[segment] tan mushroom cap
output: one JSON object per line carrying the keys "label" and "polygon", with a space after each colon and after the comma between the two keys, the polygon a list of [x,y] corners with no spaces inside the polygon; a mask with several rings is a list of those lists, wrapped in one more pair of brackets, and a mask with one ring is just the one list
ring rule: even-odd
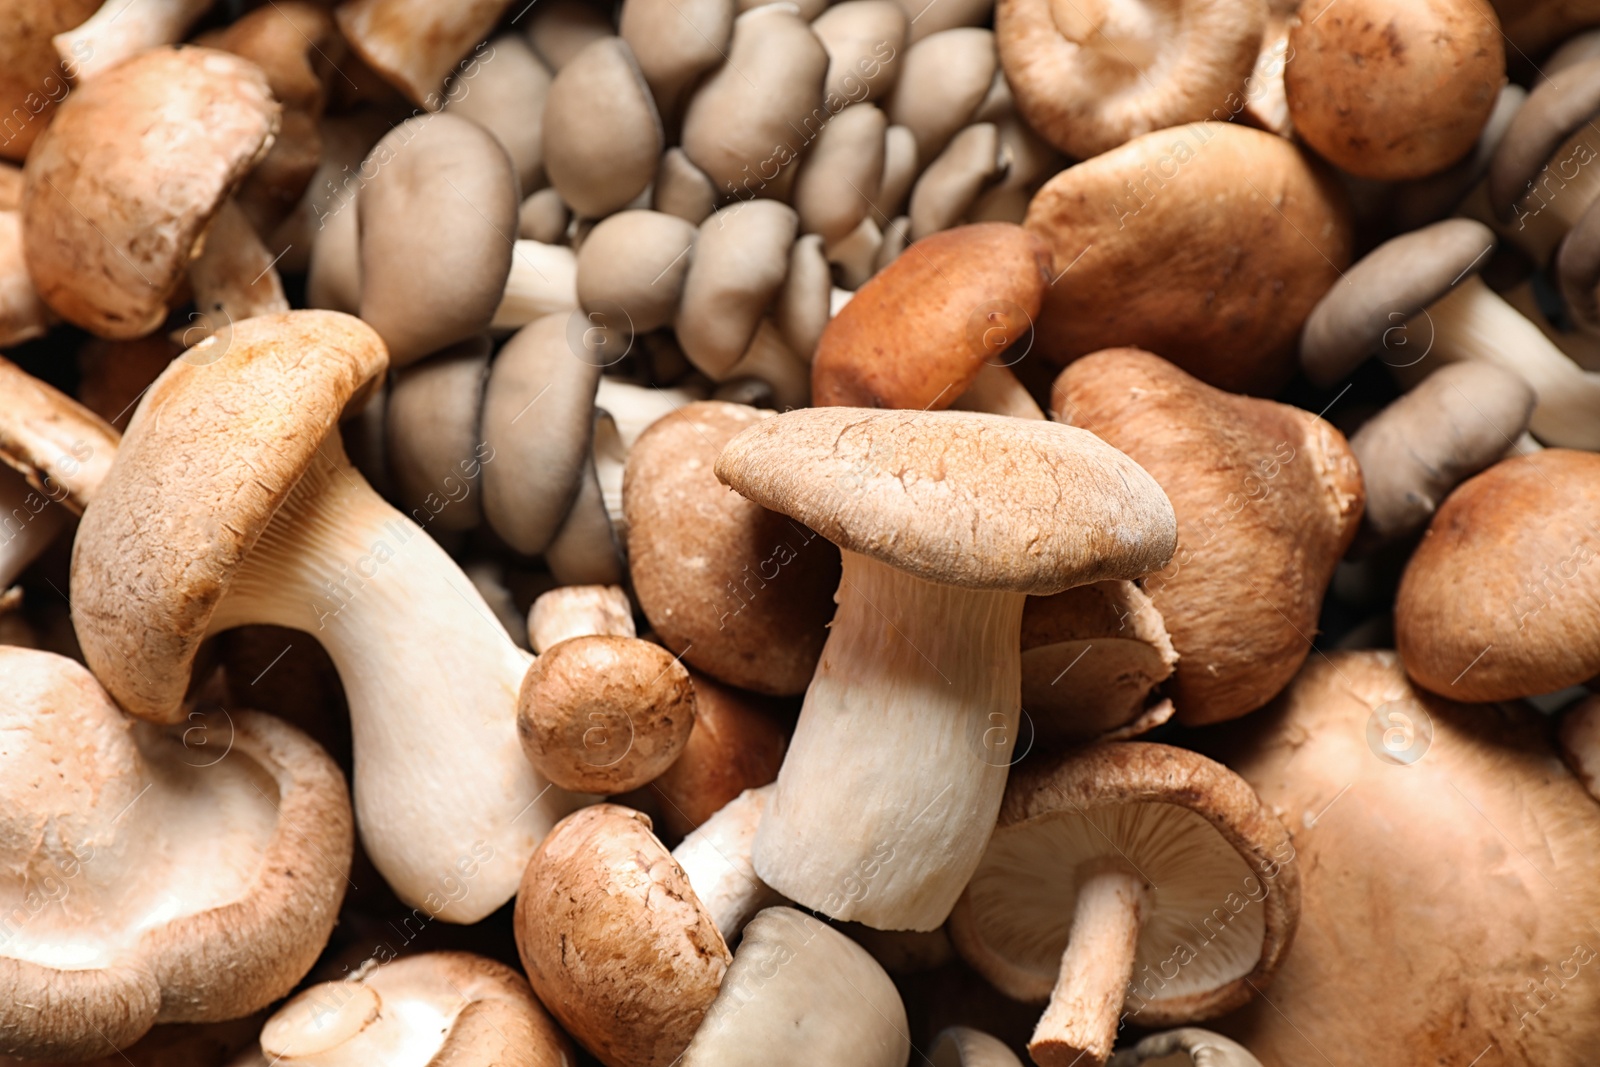
{"label": "tan mushroom cap", "polygon": [[1065,153],[1085,160],[1151,131],[1206,119],[1224,119],[1232,115],[1257,60],[1266,21],[1266,5],[1259,0],[1154,4],[1130,0],[1084,0],[1066,5],[1043,0],[999,0],[994,18],[1000,58],[1022,115],[1034,129]]}
{"label": "tan mushroom cap", "polygon": [[550,182],[579,217],[602,218],[629,204],[652,183],[663,147],[664,135],[656,103],[629,46],[622,38],[607,36],[588,44],[560,69],[549,90],[544,114],[543,155]]}
{"label": "tan mushroom cap", "polygon": [[830,105],[842,101],[874,101],[892,91],[897,79],[911,26],[906,11],[893,0],[844,0],[830,6],[812,21],[811,28],[828,53],[829,61],[824,88],[824,103]]}
{"label": "tan mushroom cap", "polygon": [[33,488],[80,515],[103,480],[117,452],[121,435],[92,411],[0,357],[0,462],[18,471]]}
{"label": "tan mushroom cap", "polygon": [[0,111],[9,121],[0,133],[0,158],[20,161],[25,158],[33,142],[50,122],[55,108],[70,92],[69,77],[52,43],[52,37],[83,22],[98,9],[101,0],[18,0],[7,7],[7,32],[0,40]]}
{"label": "tan mushroom cap", "polygon": [[568,1032],[610,1067],[667,1067],[678,1060],[715,997],[731,958],[725,943],[680,866],[651,832],[649,817],[618,805],[600,804],[571,814],[554,827],[529,862],[517,899],[515,921],[519,955],[535,991]]}
{"label": "tan mushroom cap", "polygon": [[724,62],[738,7],[732,0],[629,0],[621,5],[617,30],[631,49],[655,99],[666,112],[677,114],[684,95],[702,75]]}
{"label": "tan mushroom cap", "polygon": [[1567,139],[1585,128],[1600,109],[1600,58],[1592,58],[1557,73],[1554,77],[1537,82],[1496,148],[1487,174],[1489,203],[1501,221],[1512,221],[1518,203]]}
{"label": "tan mushroom cap", "polygon": [[31,152],[25,169],[24,234],[29,270],[41,297],[60,316],[102,337],[140,337],[159,326],[215,211],[272,144],[282,112],[260,68],[237,56],[205,48],[161,48],[138,55],[72,92]]}
{"label": "tan mushroom cap", "polygon": [[445,90],[446,109],[486,128],[507,151],[525,194],[544,183],[543,156],[543,110],[553,77],[523,36],[510,31],[497,35],[464,63]]}
{"label": "tan mushroom cap", "polygon": [[1157,1067],[1261,1067],[1261,1063],[1247,1049],[1222,1035],[1194,1027],[1185,1027],[1148,1036],[1133,1047],[1113,1055],[1107,1067],[1140,1067],[1145,1064]]}
{"label": "tan mushroom cap", "polygon": [[582,308],[604,316],[609,325],[619,308],[635,335],[645,333],[669,324],[677,311],[697,234],[695,226],[674,215],[652,210],[624,210],[601,220],[585,237],[577,253],[577,295]]}
{"label": "tan mushroom cap", "polygon": [[441,104],[440,92],[453,67],[490,33],[512,0],[462,0],[443,6],[424,0],[346,0],[335,8],[335,15],[344,38],[365,63],[413,102],[434,111]]}
{"label": "tan mushroom cap", "polygon": [[870,557],[932,583],[1040,594],[1108,578],[1133,578],[1164,565],[1177,539],[1171,506],[1153,479],[1133,461],[1088,432],[1054,424],[969,412],[882,412],[853,408],[816,408],[788,412],[760,422],[729,442],[716,462],[717,477],[754,502],[796,518],[843,549]]}
{"label": "tan mushroom cap", "polygon": [[1460,485],[1441,505],[1408,565],[1396,598],[1396,646],[1410,676],[1425,688],[1464,702],[1502,700],[1559,690],[1600,675],[1600,599],[1595,568],[1588,566],[1600,544],[1600,454],[1549,448],[1534,455],[1505,460]]}
{"label": "tan mushroom cap", "polygon": [[393,480],[397,502],[420,526],[437,530],[472,530],[482,519],[480,483],[484,457],[490,454],[479,427],[491,348],[488,337],[480,335],[450,347],[421,362],[396,371],[387,391],[384,425],[387,468]]}
{"label": "tan mushroom cap", "polygon": [[347,407],[360,402],[388,365],[382,342],[366,323],[338,312],[296,311],[246,320],[196,346],[168,367],[147,392],[76,536],[72,588],[73,617],[86,659],[129,713],[157,721],[178,722],[194,656],[232,575],[250,551]]}
{"label": "tan mushroom cap", "polygon": [[559,787],[582,793],[613,795],[637,789],[656,779],[682,754],[696,719],[696,697],[687,669],[661,646],[635,638],[600,634],[572,637],[543,652],[526,673],[518,699],[517,725],[524,752],[537,769]]}
{"label": "tan mushroom cap", "polygon": [[344,779],[327,755],[300,732],[269,716],[243,711],[191,714],[187,729],[166,731],[127,719],[82,665],[51,653],[0,646],[0,735],[0,865],[7,873],[0,894],[8,929],[0,954],[0,1052],[34,1058],[87,1058],[133,1042],[157,1021],[213,1021],[249,1014],[285,994],[312,965],[332,930],[349,869],[354,829]]}
{"label": "tan mushroom cap", "polygon": [[1040,354],[1059,363],[1108,347],[1131,345],[1158,352],[1211,384],[1234,390],[1273,392],[1291,377],[1295,342],[1305,318],[1349,264],[1352,252],[1351,225],[1343,191],[1296,147],[1278,136],[1232,124],[1202,123],[1148,134],[1051,177],[1032,199],[1025,224],[1051,243],[1056,278],[1046,293],[1037,335]]}

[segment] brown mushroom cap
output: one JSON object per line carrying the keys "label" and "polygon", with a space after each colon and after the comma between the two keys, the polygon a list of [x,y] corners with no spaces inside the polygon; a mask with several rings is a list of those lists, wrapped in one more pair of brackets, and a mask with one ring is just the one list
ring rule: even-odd
{"label": "brown mushroom cap", "polygon": [[512,0],[465,0],[441,6],[424,0],[346,0],[334,10],[342,35],[366,64],[415,104],[434,110],[441,104],[440,92],[453,67],[479,42],[485,40]]}
{"label": "brown mushroom cap", "polygon": [[259,67],[234,55],[204,48],[160,48],[138,55],[72,92],[30,154],[25,170],[24,237],[30,273],[42,299],[60,316],[103,337],[138,337],[158,327],[214,212],[273,143],[281,112]]}
{"label": "brown mushroom cap", "polygon": [[1464,701],[1502,700],[1558,690],[1600,675],[1600,572],[1589,565],[1600,546],[1600,454],[1549,448],[1534,455],[1505,460],[1460,485],[1439,508],[1406,568],[1396,599],[1396,645],[1411,677],[1426,689]]}
{"label": "brown mushroom cap", "polygon": [[1171,508],[1152,478],[1131,460],[1090,433],[1063,426],[971,412],[882,412],[851,408],[816,408],[788,412],[760,422],[730,441],[716,461],[717,477],[754,502],[798,519],[835,544],[934,583],[1039,594],[1107,578],[1135,577],[1161,566],[1170,556],[1175,537]]}
{"label": "brown mushroom cap", "polygon": [[1537,83],[1496,148],[1488,172],[1488,194],[1491,207],[1502,221],[1511,221],[1518,203],[1564,142],[1583,129],[1600,109],[1600,57],[1579,63]]}
{"label": "brown mushroom cap", "polygon": [[166,731],[127,719],[83,666],[51,653],[0,646],[0,734],[0,870],[0,907],[7,919],[0,952],[0,1053],[36,1058],[86,1058],[135,1041],[156,1021],[213,1021],[249,1014],[285,994],[311,966],[332,930],[349,868],[354,830],[343,777],[324,752],[298,731],[271,717],[243,711],[191,715],[187,729]]}
{"label": "brown mushroom cap", "polygon": [[1144,578],[1143,585],[1159,610],[1180,659],[1168,688],[1181,722],[1202,724],[1242,715],[1264,704],[1286,684],[1310,649],[1323,596],[1335,566],[1356,534],[1364,498],[1360,472],[1345,440],[1330,424],[1298,408],[1217,391],[1151,354],[1127,349],[1096,354],[1073,363],[1057,380],[1052,405],[1058,418],[1089,429],[1133,458],[1166,489],[1179,521],[1179,547],[1170,567]]}
{"label": "brown mushroom cap", "polygon": [[1005,363],[1009,346],[1029,336],[1051,275],[1049,246],[1034,233],[1008,223],[984,223],[955,228],[920,240],[894,262],[872,277],[826,326],[812,364],[812,392],[815,405],[927,409],[948,407],[967,389],[986,362]]}
{"label": "brown mushroom cap", "polygon": [[1202,123],[1148,134],[1053,176],[1032,199],[1025,224],[1051,243],[1056,279],[1046,292],[1037,334],[1041,354],[1059,364],[1103,348],[1132,345],[1160,353],[1212,385],[1233,390],[1273,392],[1290,377],[1294,344],[1306,316],[1349,264],[1352,251],[1351,226],[1343,192],[1298,149],[1280,137],[1232,124]]}
{"label": "brown mushroom cap", "polygon": [[[101,0],[23,0],[7,7],[7,32],[0,40],[0,110],[10,121],[0,133],[0,158],[23,161],[35,139],[48,126],[56,107],[70,92],[68,76],[52,43],[52,37],[83,22],[98,9]],[[19,115],[26,118],[18,124]]]}
{"label": "brown mushroom cap", "polygon": [[568,1032],[610,1067],[668,1067],[683,1052],[715,997],[731,958],[725,942],[679,866],[651,832],[647,816],[615,805],[602,804],[576,811],[555,826],[530,860],[517,898],[515,920],[519,955],[535,991]]}
{"label": "brown mushroom cap", "polygon": [[92,498],[116,455],[121,435],[92,411],[0,357],[0,462],[18,471],[33,488],[79,515]]}

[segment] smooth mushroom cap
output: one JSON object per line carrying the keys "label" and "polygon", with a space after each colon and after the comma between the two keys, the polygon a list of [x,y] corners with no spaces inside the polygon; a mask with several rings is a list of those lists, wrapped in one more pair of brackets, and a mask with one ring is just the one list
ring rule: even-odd
{"label": "smooth mushroom cap", "polygon": [[716,209],[718,198],[717,191],[708,176],[693,163],[680,147],[673,146],[664,153],[660,162],[652,192],[652,205],[655,210],[681,218],[697,226]]}
{"label": "smooth mushroom cap", "polygon": [[526,980],[509,966],[470,953],[450,951],[371,961],[346,980],[324,982],[306,989],[278,1009],[261,1030],[258,1062],[293,1067],[358,1067],[362,1065],[495,1064],[504,1067],[566,1067],[574,1057],[571,1044],[535,998]]}
{"label": "smooth mushroom cap", "polygon": [[503,33],[488,42],[488,52],[481,59],[474,57],[445,89],[446,110],[480,124],[498,140],[511,159],[522,190],[531,191],[543,183],[543,111],[553,77],[521,34]]}
{"label": "smooth mushroom cap", "polygon": [[626,206],[650,185],[664,146],[662,125],[652,93],[627,43],[620,37],[604,37],[585,46],[556,76],[549,90],[544,112],[543,155],[550,182],[579,217],[601,218]]}
{"label": "smooth mushroom cap", "polygon": [[443,105],[440,93],[454,66],[478,43],[486,39],[512,0],[462,0],[442,7],[424,0],[345,0],[334,10],[342,35],[365,63],[414,103],[432,111]]}
{"label": "smooth mushroom cap", "polygon": [[490,453],[480,430],[480,418],[491,348],[488,338],[481,335],[452,346],[422,362],[397,370],[388,389],[385,429],[387,459],[397,502],[420,526],[441,530],[470,530],[478,525],[482,517],[480,483],[484,457]]}
{"label": "smooth mushroom cap", "polygon": [[574,813],[555,825],[528,864],[517,899],[515,921],[518,952],[535,992],[571,1035],[610,1067],[669,1067],[685,1049],[717,993],[731,958],[725,942],[679,866],[651,832],[648,816],[617,805],[599,804]]}
{"label": "smooth mushroom cap", "polygon": [[586,235],[577,253],[577,295],[582,308],[610,318],[620,310],[628,327],[637,335],[671,324],[682,296],[697,232],[694,226],[682,219],[660,211],[624,210],[602,220]]}
{"label": "smooth mushroom cap", "polygon": [[723,380],[749,349],[764,313],[782,287],[799,222],[795,209],[774,200],[739,201],[711,215],[701,224],[674,324],[679,343],[690,362],[715,380]]}
{"label": "smooth mushroom cap", "polygon": [[1461,701],[1494,701],[1555,691],[1600,675],[1600,595],[1595,591],[1600,578],[1589,564],[1595,554],[1595,528],[1600,518],[1600,454],[1548,448],[1534,455],[1505,460],[1461,484],[1441,505],[1405,570],[1395,602],[1396,646],[1410,676],[1423,687]]}
{"label": "smooth mushroom cap", "polygon": [[[792,197],[804,233],[820,235],[826,243],[833,244],[847,237],[873,211],[872,194],[881,187],[887,118],[881,110],[869,103],[850,105],[832,116],[817,136],[797,171]],[[887,0],[877,0],[891,7]]]}
{"label": "smooth mushroom cap", "polygon": [[519,204],[517,177],[505,149],[480,125],[448,113],[419,116],[399,125],[374,146],[365,166],[376,173],[361,188],[356,205],[360,229],[361,315],[382,337],[397,368],[487,329],[502,298],[510,271]]}
{"label": "smooth mushroom cap", "polygon": [[1492,158],[1487,178],[1489,203],[1501,221],[1512,221],[1517,205],[1564,142],[1575,133],[1583,130],[1600,108],[1600,57],[1575,65],[1537,83],[1502,138]]}
{"label": "smooth mushroom cap", "polygon": [[523,23],[523,30],[536,51],[552,71],[558,72],[566,66],[585,48],[596,40],[613,35],[616,31],[608,15],[586,0],[550,0],[530,8]]}
{"label": "smooth mushroom cap", "polygon": [[963,129],[927,167],[914,186],[908,207],[912,239],[919,239],[954,226],[969,217],[980,196],[1006,169],[1000,144],[998,129],[993,123],[977,123]]}
{"label": "smooth mushroom cap", "polygon": [[631,604],[625,591],[619,586],[593,585],[560,586],[536,597],[529,611],[527,625],[529,644],[534,652],[542,653],[558,643],[574,637],[595,634],[606,634],[632,638],[636,635]]}
{"label": "smooth mushroom cap", "polygon": [[940,1032],[928,1057],[932,1067],[1021,1067],[1021,1062],[1004,1042],[986,1033],[963,1026],[954,1026]]}
{"label": "smooth mushroom cap", "polygon": [[0,111],[14,122],[20,109],[26,120],[15,125],[8,123],[0,133],[0,158],[22,161],[36,138],[49,124],[56,106],[70,94],[69,75],[52,45],[52,37],[85,21],[100,5],[99,0],[26,0],[10,5],[7,32],[0,41]]}
{"label": "smooth mushroom cap", "polygon": [[1393,238],[1383,243],[1342,274],[1306,318],[1300,341],[1300,364],[1313,383],[1324,388],[1339,383],[1375,350],[1383,348],[1394,363],[1412,363],[1424,355],[1409,349],[1404,324],[1452,290],[1464,278],[1477,272],[1497,243],[1494,233],[1484,224],[1468,218],[1450,218]]}
{"label": "smooth mushroom cap", "polygon": [[1147,1036],[1135,1046],[1113,1055],[1107,1067],[1141,1067],[1144,1063],[1156,1067],[1251,1067],[1261,1067],[1261,1063],[1246,1048],[1225,1037],[1200,1028],[1187,1027]]}
{"label": "smooth mushroom cap", "polygon": [[904,9],[892,0],[845,0],[829,7],[812,21],[811,28],[828,53],[829,61],[824,88],[824,103],[836,101],[866,102],[879,99],[892,90],[898,78],[901,58],[906,48],[910,22]]}
{"label": "smooth mushroom cap", "polygon": [[160,48],[138,55],[72,92],[28,156],[23,205],[24,239],[29,271],[41,298],[60,316],[104,338],[133,338],[153,331],[167,315],[167,302],[183,279],[214,212],[271,146],[282,113],[260,68],[242,58],[208,48]]}
{"label": "smooth mushroom cap", "polygon": [[685,94],[700,76],[724,62],[739,6],[732,0],[624,0],[618,19],[618,32],[631,49],[657,103],[670,114],[677,114]]}
{"label": "smooth mushroom cap", "polygon": [[985,28],[959,27],[922,37],[907,50],[901,63],[894,94],[885,103],[890,122],[908,129],[915,139],[917,159],[924,165],[936,157],[955,134],[969,123],[991,89],[999,66],[993,32]]}
{"label": "smooth mushroom cap", "polygon": [[29,1057],[83,1059],[132,1043],[157,1021],[213,1021],[250,1014],[285,994],[312,965],[333,928],[349,870],[353,831],[345,780],[326,754],[302,733],[269,716],[243,711],[191,714],[186,730],[164,730],[128,719],[82,665],[51,653],[0,646],[0,734],[0,870],[0,908],[6,916],[6,936],[0,949],[0,1053]]}
{"label": "smooth mushroom cap", "polygon": [[886,412],[834,407],[787,411],[748,428],[724,448],[715,465],[718,478],[755,503],[793,517],[845,550],[873,558],[931,583],[1040,594],[1108,578],[1132,578],[1163,566],[1177,539],[1172,507],[1153,479],[1133,461],[1088,432],[1060,425],[971,412]]}
{"label": "smooth mushroom cap", "polygon": [[19,472],[31,487],[79,515],[93,498],[117,452],[121,435],[92,411],[0,357],[0,462]]}

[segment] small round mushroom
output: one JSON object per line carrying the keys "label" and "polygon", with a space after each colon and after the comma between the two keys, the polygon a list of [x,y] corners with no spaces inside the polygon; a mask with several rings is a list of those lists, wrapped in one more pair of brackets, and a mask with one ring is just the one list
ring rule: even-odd
{"label": "small round mushroom", "polygon": [[651,184],[664,146],[662,125],[652,93],[627,42],[621,37],[604,37],[587,44],[558,73],[549,90],[544,112],[543,153],[550,182],[579,217],[602,218],[628,205]]}
{"label": "small round mushroom", "polygon": [[942,1031],[936,1038],[929,1057],[932,1067],[1021,1067],[1020,1061],[1003,1042],[988,1034],[963,1026],[955,1026]]}
{"label": "small round mushroom", "polygon": [[435,112],[443,103],[442,91],[454,66],[480,42],[487,38],[512,0],[469,0],[440,6],[424,0],[345,0],[335,8],[335,16],[345,39],[366,65],[415,104]]}
{"label": "small round mushroom", "polygon": [[183,41],[190,27],[211,8],[213,0],[158,0],[142,5],[129,16],[128,5],[106,0],[90,17],[74,28],[57,33],[51,41],[59,58],[75,82],[83,83],[140,54]]}
{"label": "small round mushroom", "polygon": [[487,54],[481,59],[474,58],[470,67],[459,72],[445,89],[445,110],[478,123],[491,133],[510,156],[521,190],[530,191],[544,183],[543,136],[543,114],[553,77],[523,37],[514,33],[502,33],[489,41]]}
{"label": "small round mushroom", "polygon": [[519,209],[518,220],[518,238],[537,242],[542,245],[555,245],[565,237],[571,220],[570,210],[554,188],[547,187],[525,197]]}
{"label": "small round mushroom", "polygon": [[480,485],[484,458],[493,455],[481,432],[480,419],[491,348],[488,337],[479,335],[396,372],[388,388],[384,426],[388,469],[394,484],[396,502],[421,525],[437,530],[462,531],[477,528],[482,518]]}
{"label": "small round mushroom", "polygon": [[[742,201],[721,209],[701,223],[674,324],[679,344],[690,361],[714,380],[725,380],[751,346],[763,314],[782,287],[798,225],[798,215],[790,206],[771,200]],[[756,9],[750,16],[762,16],[769,7]]]}
{"label": "small round mushroom", "polygon": [[570,638],[598,634],[632,638],[636,636],[631,606],[626,593],[620,586],[576,585],[558,587],[540,595],[532,604],[526,621],[530,647],[539,654]]}
{"label": "small round mushroom", "polygon": [[[1281,860],[1294,852],[1287,831],[1244,781],[1223,766],[1188,750],[1137,742],[1098,745],[1049,764],[1018,769],[987,850],[951,919],[951,937],[962,956],[1001,991],[1018,1000],[1048,1003],[1028,1047],[1040,1067],[1106,1063],[1124,1012],[1143,1026],[1212,1018],[1248,1002],[1274,974],[1293,936],[1299,910],[1299,870]],[[1184,963],[1173,977],[1170,959],[1180,952]]]}
{"label": "small round mushroom", "polygon": [[576,286],[579,303],[589,313],[604,316],[607,323],[620,314],[633,334],[646,333],[671,323],[683,294],[697,233],[695,226],[671,214],[647,210],[624,210],[602,220],[589,232],[577,254]]}
{"label": "small round mushroom", "polygon": [[1155,1067],[1261,1067],[1261,1063],[1246,1048],[1225,1037],[1200,1028],[1187,1027],[1148,1036],[1132,1047],[1112,1056],[1107,1067],[1141,1067],[1147,1063]]}
{"label": "small round mushroom", "polygon": [[788,270],[772,311],[773,320],[791,351],[804,362],[812,363],[824,332],[832,316],[831,302],[833,289],[831,272],[820,235],[808,234],[798,239],[790,249]]}

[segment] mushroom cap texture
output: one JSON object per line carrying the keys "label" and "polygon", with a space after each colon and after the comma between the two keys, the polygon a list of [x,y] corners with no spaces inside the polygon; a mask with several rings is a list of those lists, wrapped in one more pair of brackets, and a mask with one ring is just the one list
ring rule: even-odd
{"label": "mushroom cap texture", "polygon": [[1487,177],[1489,202],[1497,216],[1507,222],[1512,220],[1516,205],[1565,140],[1588,124],[1600,106],[1600,57],[1582,62],[1537,83],[1494,150]]}
{"label": "mushroom cap texture", "polygon": [[[951,916],[951,937],[964,958],[1009,996],[1042,1002],[1049,997],[1072,921],[1071,907],[1062,908],[1057,931],[1038,931],[1032,942],[1056,933],[1056,942],[1041,952],[1029,946],[1030,961],[1008,956],[1006,932],[1042,885],[1056,902],[1074,871],[1053,866],[1077,865],[1053,829],[1063,822],[1085,822],[1101,811],[1125,818],[1114,825],[1115,845],[1102,831],[1081,837],[1098,855],[1109,848],[1137,869],[1151,868],[1153,900],[1141,939],[1140,963],[1155,963],[1173,955],[1177,940],[1195,939],[1178,991],[1162,993],[1174,977],[1142,990],[1140,1008],[1132,1017],[1142,1026],[1164,1025],[1216,1016],[1248,1002],[1275,973],[1294,937],[1300,906],[1300,874],[1287,830],[1242,778],[1213,760],[1189,750],[1139,741],[1098,744],[1053,761],[1023,765],[1012,774],[986,858]],[[1213,947],[1225,933],[1248,929],[1234,920],[1248,908],[1262,941],[1252,967],[1227,977],[1198,974],[1220,951]],[[1035,837],[1044,851],[1027,876],[984,877],[984,868],[997,864],[1009,868]],[[1197,923],[1212,919],[1213,909],[1227,909],[1229,922],[1208,941]],[[1201,917],[1164,930],[1160,914],[1167,908]],[[1160,813],[1142,830],[1138,813],[1170,809],[1199,816],[1179,821]],[[1204,857],[1220,853],[1232,863],[1221,869]],[[1183,899],[1183,888],[1203,893],[1201,899]],[[1202,882],[1194,872],[1209,872]]]}
{"label": "mushroom cap texture", "polygon": [[1305,318],[1351,262],[1353,238],[1345,194],[1328,174],[1286,139],[1238,125],[1208,122],[1151,133],[1057,174],[1042,186],[1029,205],[1025,224],[1052,245],[1055,280],[1046,291],[1037,336],[1041,354],[1059,364],[1102,349],[1130,344],[1158,352],[1212,385],[1238,391],[1273,393],[1291,377],[1295,342]]}
{"label": "mushroom cap texture", "polygon": [[963,411],[885,411],[834,407],[790,411],[756,424],[731,441],[716,460],[717,477],[757,504],[792,516],[836,544],[934,583],[1041,594],[1108,578],[1133,578],[1160,567],[1171,557],[1177,535],[1173,509],[1154,479],[1128,457],[1087,431],[1055,424]]}
{"label": "mushroom cap texture", "polygon": [[1314,1049],[1336,1050],[1341,1063],[1388,1063],[1407,1063],[1466,1062],[1493,1043],[1500,1062],[1555,1067],[1589,1065],[1600,1042],[1600,987],[1584,978],[1594,961],[1592,919],[1600,908],[1600,881],[1592,877],[1600,808],[1559,762],[1544,716],[1513,706],[1464,706],[1411,688],[1394,652],[1332,652],[1312,660],[1274,706],[1246,723],[1207,732],[1203,742],[1245,778],[1294,831],[1295,863],[1303,876],[1300,929],[1268,996],[1215,1025],[1271,1066],[1318,1061]]}
{"label": "mushroom cap texture", "polygon": [[24,243],[30,274],[41,298],[61,317],[104,338],[135,338],[156,330],[167,314],[167,300],[182,281],[214,211],[271,147],[282,113],[259,66],[237,56],[203,47],[161,47],[143,53],[78,86],[59,107],[52,123],[36,141],[25,168]]}
{"label": "mushroom cap texture", "polygon": [[1160,612],[1180,660],[1168,687],[1181,721],[1194,726],[1242,715],[1263,705],[1287,683],[1310,650],[1323,596],[1337,563],[1356,534],[1365,501],[1361,473],[1345,439],[1329,423],[1296,407],[1215,390],[1155,356],[1134,350],[1114,350],[1078,360],[1058,377],[1052,403],[1058,417],[1093,431],[1143,465],[1168,492],[1179,521],[1179,546],[1171,566],[1142,582]]}
{"label": "mushroom cap texture", "polygon": [[[1151,3],[1146,0],[1099,0],[1081,5],[1043,0],[999,0],[994,15],[999,56],[1019,111],[1030,126],[1067,155],[1085,160],[1151,131],[1208,119],[1228,119],[1240,109],[1246,82],[1256,64],[1267,19],[1267,5],[1261,0],[1181,0],[1175,3]],[[1093,18],[1096,12],[1114,26],[1118,7],[1135,10],[1134,18],[1149,19],[1152,55],[1134,60],[1136,48],[1121,49]],[[1082,24],[1071,28],[1081,39],[1070,39],[1058,20],[1065,16]]]}
{"label": "mushroom cap texture", "polygon": [[1549,448],[1536,454],[1506,459],[1457,487],[1439,508],[1402,576],[1395,607],[1396,646],[1410,676],[1426,689],[1465,701],[1495,701],[1549,692],[1584,682],[1600,673],[1600,567],[1593,566],[1600,549],[1600,454]]}
{"label": "mushroom cap texture", "polygon": [[1007,347],[1029,335],[1051,274],[1049,246],[1037,235],[1011,223],[978,223],[937,233],[921,240],[866,282],[825,328],[812,363],[812,402],[817,406],[840,406],[927,409],[948,407],[959,398],[986,363],[1008,364]]}
{"label": "mushroom cap texture", "polygon": [[720,451],[740,433],[772,417],[753,408],[719,401],[694,402],[656,421],[636,441],[628,456],[623,489],[631,577],[640,606],[661,641],[694,667],[729,684],[769,694],[788,695],[805,691],[825,643],[840,571],[838,551],[812,531],[723,487],[713,471]]}
{"label": "mushroom cap texture", "polygon": [[168,367],[144,395],[103,483],[79,526],[73,553],[71,592],[73,620],[86,660],[128,713],[156,721],[179,722],[193,658],[231,578],[350,405],[358,404],[387,368],[386,350],[375,332],[361,320],[338,312],[303,310],[247,319],[195,346]]}
{"label": "mushroom cap texture", "polygon": [[80,514],[93,496],[115,456],[120,438],[119,432],[86,407],[0,357],[0,462],[18,471],[37,490]]}
{"label": "mushroom cap texture", "polygon": [[1322,297],[1305,321],[1300,341],[1300,364],[1313,383],[1325,388],[1342,380],[1378,348],[1393,354],[1385,360],[1404,367],[1422,358],[1403,326],[1484,264],[1497,243],[1494,232],[1480,222],[1466,218],[1451,218],[1399,235],[1378,246],[1350,268]]}
{"label": "mushroom cap texture", "polygon": [[627,808],[603,803],[570,814],[553,828],[529,862],[517,898],[514,917],[519,955],[535,991],[569,1033],[610,1067],[668,1067],[682,1054],[714,998],[731,958],[724,940],[676,861],[654,836],[648,816]]}
{"label": "mushroom cap texture", "polygon": [[[0,901],[6,905],[7,936],[0,944],[0,1053],[27,1057],[82,1059],[134,1042],[156,1022],[212,1022],[249,1014],[286,994],[313,964],[331,932],[344,891],[353,847],[353,821],[343,775],[316,743],[278,719],[250,711],[192,715],[183,736],[126,718],[82,665],[51,653],[0,646],[0,867],[10,885],[0,885]],[[64,917],[98,962],[57,968],[13,940],[33,922],[49,921],[59,931]],[[247,827],[230,796],[270,812],[271,829]],[[232,872],[218,883],[226,898],[200,903],[192,897],[217,870]],[[179,905],[165,922],[155,918],[170,903]],[[65,909],[47,921],[40,917],[46,907]],[[214,760],[205,744],[226,748]],[[173,895],[188,894],[187,909]]]}

